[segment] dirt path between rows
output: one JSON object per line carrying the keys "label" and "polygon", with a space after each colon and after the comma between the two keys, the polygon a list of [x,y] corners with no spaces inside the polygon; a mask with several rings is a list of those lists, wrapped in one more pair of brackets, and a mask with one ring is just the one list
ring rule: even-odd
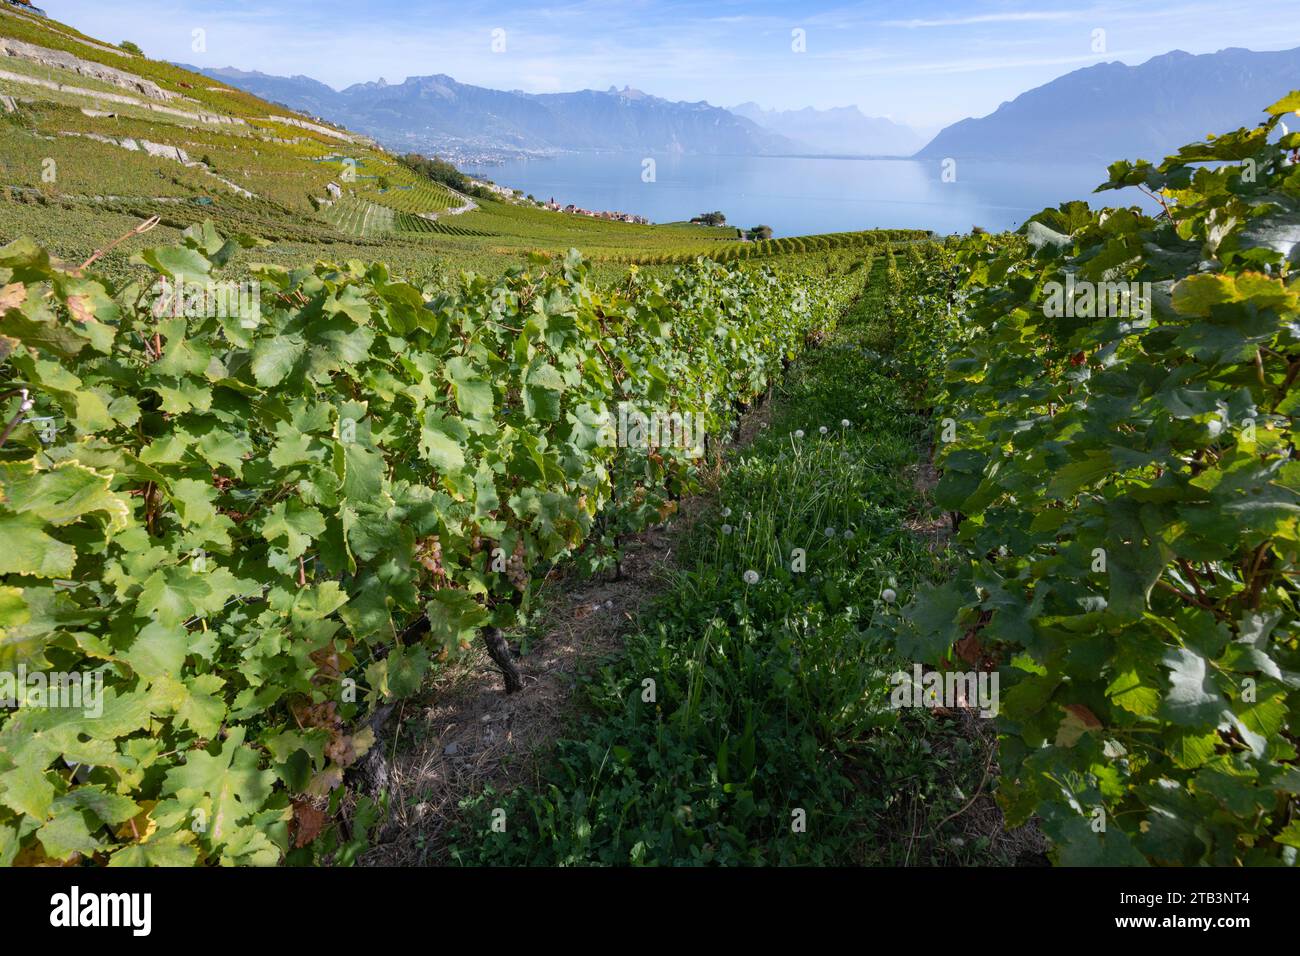
{"label": "dirt path between rows", "polygon": [[[979,718],[977,708],[972,707],[942,712],[960,724],[961,733],[979,752],[987,755],[984,777],[968,803],[952,818],[957,820],[961,840],[970,846],[984,840],[996,855],[1015,862],[1016,866],[1049,866],[1047,841],[1036,818],[1014,829],[1007,828],[1004,816],[995,796],[995,783],[1001,772],[998,757],[998,737],[992,722]],[[934,502],[934,491],[942,475],[934,464],[936,449],[932,444],[911,470],[911,478],[919,504],[916,514],[905,521],[905,528],[925,542],[928,550],[936,554],[946,549],[954,533],[950,514],[939,511]]]}
{"label": "dirt path between rows", "polygon": [[622,647],[622,637],[671,558],[676,531],[657,526],[628,544],[621,581],[560,582],[563,593],[549,596],[556,604],[547,611],[547,633],[520,657],[518,644],[512,645],[524,680],[524,689],[507,696],[501,674],[478,641],[467,658],[442,673],[426,691],[397,709],[397,751],[389,770],[390,818],[374,848],[362,859],[366,865],[434,865],[445,862],[448,832],[459,817],[459,802],[490,785],[502,792],[531,779],[537,759],[567,730],[576,678],[583,667],[613,655]]}
{"label": "dirt path between rows", "polygon": [[[625,542],[621,577],[617,580],[580,580],[568,573],[546,583],[538,600],[544,607],[541,635],[521,657],[512,643],[524,681],[523,690],[507,696],[502,675],[478,641],[466,659],[442,672],[421,694],[397,707],[381,738],[393,752],[388,768],[389,818],[360,862],[367,866],[445,865],[451,829],[461,817],[459,802],[491,786],[501,793],[533,780],[539,762],[559,738],[571,730],[577,708],[573,695],[579,673],[617,655],[643,604],[663,591],[677,541],[706,507],[722,464],[715,458],[701,494],[683,501],[669,524],[656,526]],[[770,417],[771,401],[765,401],[743,416],[735,440],[724,448],[724,456],[749,445]]]}

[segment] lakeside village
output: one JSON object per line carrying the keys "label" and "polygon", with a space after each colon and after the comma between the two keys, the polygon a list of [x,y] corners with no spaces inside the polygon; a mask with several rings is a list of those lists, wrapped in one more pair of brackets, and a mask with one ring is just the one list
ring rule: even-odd
{"label": "lakeside village", "polygon": [[[650,225],[650,220],[643,216],[617,211],[600,211],[587,209],[570,204],[561,206],[552,196],[548,202],[532,201],[537,205],[548,210],[600,219],[645,225]],[[469,180],[473,185],[487,190],[508,200],[517,201],[533,197],[525,197],[523,191],[481,180]]]}
{"label": "lakeside village", "polygon": [[[489,181],[467,178],[467,183],[474,188],[488,191],[512,203],[529,205],[553,211],[599,219],[646,225],[653,224],[647,217],[620,211],[604,211],[588,209],[571,204],[562,206],[552,197],[544,203],[531,195],[525,195],[523,190],[502,186]],[[711,211],[689,219],[690,225],[735,228],[735,239],[744,242],[770,240],[773,236],[773,229],[767,225],[760,225],[748,229],[729,227],[724,213],[720,211]]]}

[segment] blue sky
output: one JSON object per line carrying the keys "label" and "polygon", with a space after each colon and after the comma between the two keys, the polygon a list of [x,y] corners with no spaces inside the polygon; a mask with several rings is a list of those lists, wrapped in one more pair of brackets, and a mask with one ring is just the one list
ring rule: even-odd
{"label": "blue sky", "polygon": [[[1035,0],[918,0],[848,3],[829,0],[710,0],[706,2],[639,0],[408,2],[396,0],[43,0],[47,13],[105,41],[133,40],[155,57],[210,66],[233,66],[279,74],[306,74],[337,87],[381,77],[396,83],[411,75],[446,73],[461,81],[495,88],[545,92],[630,85],[662,97],[731,106],[746,100],[781,109],[857,105],[870,115],[884,115],[925,128],[987,113],[1019,93],[1079,67],[1109,60],[1137,63],[1174,48],[1202,54],[1234,45],[1258,50],[1300,47],[1300,0]],[[193,30],[205,30],[206,53],[193,50]],[[504,30],[504,51],[493,51],[493,30]],[[804,31],[805,51],[794,51],[796,30]]]}

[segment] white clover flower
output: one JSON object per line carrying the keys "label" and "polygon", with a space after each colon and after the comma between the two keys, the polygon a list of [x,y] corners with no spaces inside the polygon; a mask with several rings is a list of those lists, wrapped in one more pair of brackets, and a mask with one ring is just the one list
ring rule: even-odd
{"label": "white clover flower", "polygon": [[753,585],[759,582],[760,576],[757,571],[751,569],[744,571],[743,578],[746,584]]}
{"label": "white clover flower", "polygon": [[882,593],[882,599],[887,603],[891,604],[895,602],[897,596],[895,591],[891,588],[886,588]]}
{"label": "white clover flower", "polygon": [[840,423],[841,427],[846,429],[850,427],[851,423],[848,419],[842,419]]}
{"label": "white clover flower", "polygon": [[725,518],[731,516],[732,510],[728,507],[724,506],[721,511],[721,515]]}
{"label": "white clover flower", "polygon": [[799,429],[794,432],[794,436],[796,439],[800,439],[804,438],[805,432],[801,429]]}
{"label": "white clover flower", "polygon": [[729,524],[723,524],[721,527],[721,531],[724,536],[728,536],[732,533],[733,527]]}

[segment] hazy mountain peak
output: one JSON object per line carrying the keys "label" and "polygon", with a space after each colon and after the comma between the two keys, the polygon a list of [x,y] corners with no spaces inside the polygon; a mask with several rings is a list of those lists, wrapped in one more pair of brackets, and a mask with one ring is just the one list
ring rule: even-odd
{"label": "hazy mountain peak", "polygon": [[1132,66],[1116,61],[1089,65],[1025,92],[983,118],[962,120],[942,130],[917,156],[986,159],[1112,161],[1118,158],[1159,160],[1182,144],[1203,138],[1207,131],[1255,125],[1264,118],[1259,108],[1300,87],[1300,50],[1257,52],[1230,47],[1214,53],[1196,55],[1177,49]]}
{"label": "hazy mountain peak", "polygon": [[855,105],[818,109],[810,107],[794,110],[765,109],[752,101],[731,108],[733,113],[801,144],[804,152],[844,155],[912,155],[925,141],[915,130],[884,117],[868,117]]}
{"label": "hazy mountain peak", "polygon": [[210,70],[206,73],[258,95],[329,119],[373,136],[397,149],[435,153],[452,149],[499,149],[541,151],[593,149],[747,154],[799,152],[800,144],[730,112],[704,102],[688,103],[669,101],[632,87],[541,94],[496,90],[460,83],[445,74],[409,78],[396,86],[383,80],[355,84],[337,92],[308,78],[272,77],[265,74]]}

